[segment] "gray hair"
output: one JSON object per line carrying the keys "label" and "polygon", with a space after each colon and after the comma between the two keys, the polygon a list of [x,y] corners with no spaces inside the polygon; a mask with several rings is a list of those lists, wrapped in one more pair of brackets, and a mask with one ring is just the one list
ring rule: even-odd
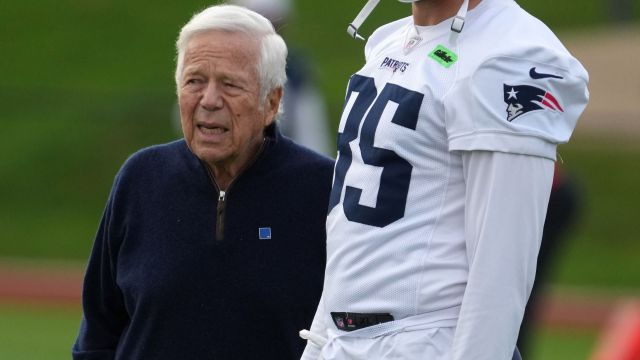
{"label": "gray hair", "polygon": [[284,87],[287,79],[285,71],[286,67],[287,47],[281,36],[277,34],[271,22],[261,15],[244,7],[232,5],[214,5],[194,15],[187,24],[182,27],[176,43],[177,54],[175,80],[179,89],[183,70],[185,51],[188,43],[195,35],[205,32],[215,30],[234,32],[242,32],[257,39],[260,46],[260,58],[257,62],[257,71],[260,83],[260,98],[264,101],[269,93],[276,88]]}

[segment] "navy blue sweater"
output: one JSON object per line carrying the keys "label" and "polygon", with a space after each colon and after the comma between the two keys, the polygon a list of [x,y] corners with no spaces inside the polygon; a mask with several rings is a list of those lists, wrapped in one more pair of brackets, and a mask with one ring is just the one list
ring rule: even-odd
{"label": "navy blue sweater", "polygon": [[[84,317],[73,351],[73,359],[171,359],[299,359],[306,342],[298,338],[298,331],[310,325],[321,293],[325,260],[325,221],[333,167],[331,160],[301,147],[281,136],[273,126],[262,151],[255,162],[236,178],[226,193],[224,204],[218,204],[218,192],[202,162],[190,152],[183,140],[141,150],[128,159],[117,176],[99,228],[87,269],[83,292]],[[217,236],[219,219],[223,219],[224,230]]]}

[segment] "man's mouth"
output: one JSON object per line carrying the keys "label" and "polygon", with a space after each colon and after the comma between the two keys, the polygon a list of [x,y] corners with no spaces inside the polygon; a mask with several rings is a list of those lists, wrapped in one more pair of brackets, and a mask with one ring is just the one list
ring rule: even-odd
{"label": "man's mouth", "polygon": [[197,126],[198,128],[203,134],[208,135],[219,135],[228,132],[228,129],[227,129],[223,127],[212,125],[204,125],[202,124]]}

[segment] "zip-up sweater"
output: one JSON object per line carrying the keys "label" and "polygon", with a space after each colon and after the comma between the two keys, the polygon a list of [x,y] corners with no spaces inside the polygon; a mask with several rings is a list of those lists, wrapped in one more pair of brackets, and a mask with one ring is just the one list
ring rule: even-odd
{"label": "zip-up sweater", "polygon": [[[117,175],[96,237],[84,280],[83,299],[84,315],[72,357],[78,360],[124,359],[176,360],[229,359],[299,359],[306,343],[298,337],[298,331],[310,325],[321,294],[325,261],[325,222],[334,161],[304,148],[281,136],[274,125],[266,130],[266,140],[257,158],[232,183],[225,193],[222,205],[218,190],[208,173],[207,167],[190,151],[183,140],[144,149],[130,156]],[[223,223],[222,236],[215,236]]]}

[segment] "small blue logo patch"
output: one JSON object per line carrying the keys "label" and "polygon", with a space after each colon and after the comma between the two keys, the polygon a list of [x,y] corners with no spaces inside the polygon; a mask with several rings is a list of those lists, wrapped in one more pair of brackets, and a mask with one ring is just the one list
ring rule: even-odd
{"label": "small blue logo patch", "polygon": [[260,240],[264,240],[271,239],[271,228],[269,227],[261,227],[263,228],[259,228],[259,238]]}

